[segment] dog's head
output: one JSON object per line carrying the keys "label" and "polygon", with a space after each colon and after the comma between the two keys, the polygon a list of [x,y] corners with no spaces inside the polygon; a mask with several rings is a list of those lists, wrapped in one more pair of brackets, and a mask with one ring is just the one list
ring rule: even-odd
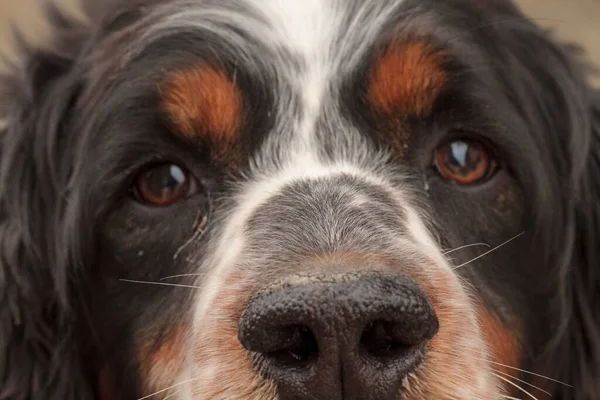
{"label": "dog's head", "polygon": [[413,1],[143,0],[99,3],[87,1],[89,21],[82,25],[51,8],[48,13],[55,29],[51,47],[21,46],[25,62],[3,78],[0,144],[0,399],[348,399],[500,399],[526,396],[589,399],[600,397],[600,257],[599,103],[569,55],[505,1]]}

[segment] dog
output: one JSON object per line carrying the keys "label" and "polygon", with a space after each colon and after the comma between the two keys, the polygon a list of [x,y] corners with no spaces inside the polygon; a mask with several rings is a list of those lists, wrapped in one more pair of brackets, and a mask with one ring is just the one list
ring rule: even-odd
{"label": "dog", "polygon": [[0,179],[0,400],[250,399],[254,400],[591,399],[600,399],[600,99],[586,79],[587,69],[571,47],[557,43],[507,0],[168,0],[82,1],[83,19],[53,4],[44,5],[53,33],[43,47],[17,35],[20,57],[1,78]]}

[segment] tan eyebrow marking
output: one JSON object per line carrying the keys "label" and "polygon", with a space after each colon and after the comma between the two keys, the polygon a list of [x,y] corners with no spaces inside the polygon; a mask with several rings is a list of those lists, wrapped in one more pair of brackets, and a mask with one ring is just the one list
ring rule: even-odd
{"label": "tan eyebrow marking", "polygon": [[373,110],[381,114],[392,117],[405,117],[410,115],[421,116],[427,116],[431,111],[435,101],[447,82],[448,78],[443,68],[444,55],[430,44],[422,41],[405,42],[394,40],[385,47],[378,56],[373,67],[370,72],[369,77],[367,96],[368,101]]}
{"label": "tan eyebrow marking", "polygon": [[223,70],[204,65],[186,69],[170,75],[161,87],[161,108],[173,122],[181,135],[187,138],[202,137],[216,141],[232,141],[237,134],[242,121],[243,99],[239,89]]}

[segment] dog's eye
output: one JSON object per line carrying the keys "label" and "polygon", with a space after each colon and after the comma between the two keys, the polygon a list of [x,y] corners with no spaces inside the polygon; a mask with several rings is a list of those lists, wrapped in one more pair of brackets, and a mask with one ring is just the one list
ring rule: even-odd
{"label": "dog's eye", "polygon": [[135,194],[138,199],[146,203],[157,206],[168,206],[188,196],[195,194],[199,189],[199,184],[189,171],[179,165],[166,163],[165,164],[153,165],[142,172],[138,177],[135,183]]}
{"label": "dog's eye", "polygon": [[467,139],[450,141],[437,148],[435,152],[435,166],[444,179],[463,185],[470,185],[478,183],[490,176],[494,169],[495,162],[484,145],[478,141]]}

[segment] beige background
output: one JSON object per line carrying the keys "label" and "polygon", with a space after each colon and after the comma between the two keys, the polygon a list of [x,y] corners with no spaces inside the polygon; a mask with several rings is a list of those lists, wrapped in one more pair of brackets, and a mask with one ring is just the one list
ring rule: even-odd
{"label": "beige background", "polygon": [[[541,25],[548,26],[556,29],[557,34],[560,38],[576,42],[584,46],[591,61],[600,66],[600,0],[516,0],[527,14]],[[38,22],[39,10],[32,6],[36,0],[0,0],[0,46],[5,54],[11,55],[13,53],[7,52],[5,44],[9,35],[7,22],[9,19],[25,23],[27,36],[43,39],[44,35],[44,28]],[[596,84],[600,85],[600,75],[592,78]],[[75,0],[59,0],[65,4]]]}

